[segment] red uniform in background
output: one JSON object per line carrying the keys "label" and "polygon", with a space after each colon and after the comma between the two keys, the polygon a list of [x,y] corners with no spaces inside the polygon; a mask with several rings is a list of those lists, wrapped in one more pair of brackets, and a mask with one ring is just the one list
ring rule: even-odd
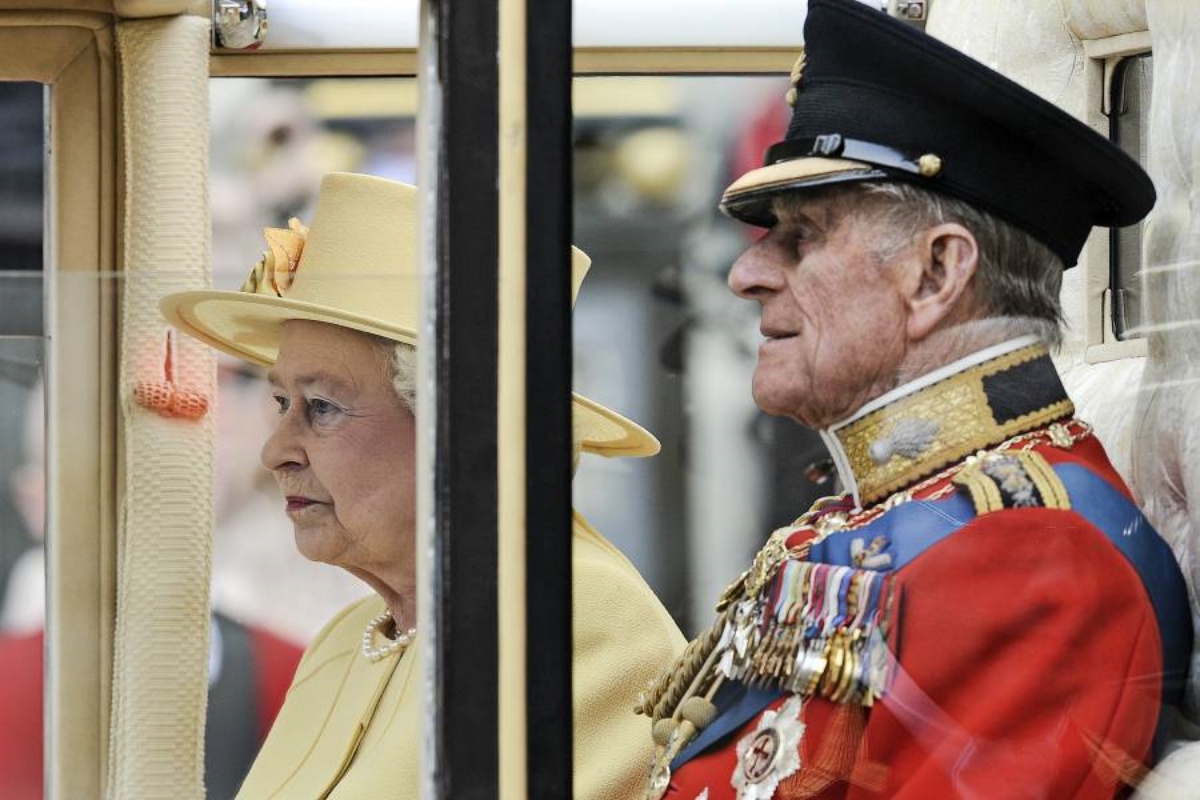
{"label": "red uniform in background", "polygon": [[[220,615],[214,618],[220,632],[214,636],[219,661],[210,688],[206,730],[206,786],[210,798],[233,797],[283,701],[303,648],[261,629],[247,627]],[[0,636],[0,796],[6,800],[40,800],[43,796],[43,742],[44,634],[40,631],[16,636]]]}
{"label": "red uniform in background", "polygon": [[39,631],[34,633],[0,636],[0,796],[17,800],[43,798],[42,752],[43,748],[43,634]]}

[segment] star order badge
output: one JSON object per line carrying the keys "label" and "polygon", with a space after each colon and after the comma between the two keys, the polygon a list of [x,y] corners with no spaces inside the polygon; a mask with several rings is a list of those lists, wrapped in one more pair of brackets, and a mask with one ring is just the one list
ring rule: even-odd
{"label": "star order badge", "polygon": [[769,800],[782,780],[798,771],[801,767],[800,744],[806,727],[801,720],[802,697],[793,694],[777,711],[764,712],[756,729],[741,739],[737,746],[737,762],[731,783],[737,791],[737,800]]}

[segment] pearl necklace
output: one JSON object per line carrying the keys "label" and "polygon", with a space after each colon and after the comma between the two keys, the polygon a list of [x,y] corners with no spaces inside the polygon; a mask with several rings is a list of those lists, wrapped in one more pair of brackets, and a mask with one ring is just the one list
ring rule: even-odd
{"label": "pearl necklace", "polygon": [[[370,662],[377,662],[397,652],[403,652],[416,636],[417,630],[415,626],[402,633],[398,634],[394,639],[386,636],[383,632],[384,627],[393,620],[390,610],[385,610],[369,622],[362,636],[361,647],[363,656]],[[373,645],[377,634],[385,639],[386,644],[378,647]]]}

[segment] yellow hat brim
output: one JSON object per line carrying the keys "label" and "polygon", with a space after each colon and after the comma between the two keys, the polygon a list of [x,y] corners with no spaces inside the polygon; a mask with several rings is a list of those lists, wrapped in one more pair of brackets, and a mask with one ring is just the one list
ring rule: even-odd
{"label": "yellow hat brim", "polygon": [[572,397],[575,430],[584,451],[608,457],[644,457],[656,455],[662,447],[656,437],[636,423],[614,411],[580,394],[573,392]]}
{"label": "yellow hat brim", "polygon": [[[197,290],[170,294],[160,301],[160,311],[171,324],[183,332],[223,352],[261,366],[270,366],[276,362],[284,323],[290,320],[307,320],[342,326],[416,347],[417,336],[414,330],[317,304],[266,295],[210,290]],[[641,457],[655,455],[660,449],[660,442],[641,426],[606,407],[577,393],[572,393],[574,423],[576,434],[584,451],[608,457]]]}
{"label": "yellow hat brim", "polygon": [[166,320],[185,333],[221,351],[261,366],[273,365],[277,358],[284,322],[292,320],[316,321],[341,326],[406,344],[416,346],[416,332],[409,328],[319,304],[274,296],[231,291],[198,290],[170,294],[160,301],[159,307]]}

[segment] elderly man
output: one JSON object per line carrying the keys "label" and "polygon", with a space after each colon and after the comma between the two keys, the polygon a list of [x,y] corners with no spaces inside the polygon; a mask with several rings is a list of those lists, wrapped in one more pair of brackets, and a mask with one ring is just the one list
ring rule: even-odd
{"label": "elderly man", "polygon": [[763,337],[752,392],[762,409],[821,430],[848,493],[819,502],[794,523],[775,532],[749,568],[721,597],[716,622],[642,698],[658,747],[646,796],[681,798],[1093,798],[1124,794],[1150,761],[1164,709],[1175,702],[1191,641],[1184,583],[1169,550],[1143,518],[1087,424],[1077,419],[1048,356],[1062,320],[1058,297],[1062,270],[1074,264],[1092,225],[1132,225],[1154,205],[1154,187],[1136,164],[1081,123],[964,55],[854,0],[809,0],[805,53],[793,72],[793,117],[784,141],[768,149],[764,166],[741,177],[724,194],[725,212],[769,230],[736,262],[728,279],[733,292],[760,305]]}

